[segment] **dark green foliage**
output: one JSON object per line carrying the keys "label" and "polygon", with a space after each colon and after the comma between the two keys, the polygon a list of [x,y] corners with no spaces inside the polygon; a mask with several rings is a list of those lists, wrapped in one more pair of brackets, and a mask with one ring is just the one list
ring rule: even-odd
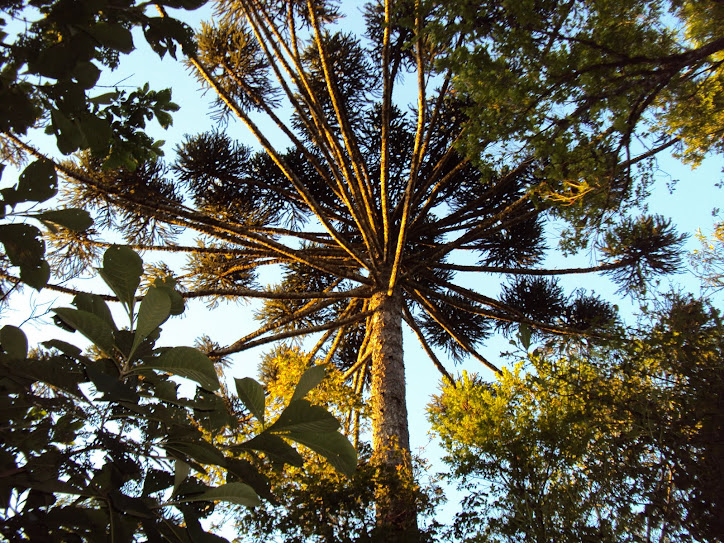
{"label": "dark green foliage", "polygon": [[[78,331],[94,344],[87,355],[73,345],[53,339],[44,343],[45,349],[28,353],[27,339],[20,329],[7,325],[0,330],[0,388],[2,392],[0,430],[0,535],[10,541],[135,541],[139,536],[152,541],[226,541],[202,530],[199,520],[210,516],[219,501],[246,506],[260,505],[259,496],[270,497],[267,480],[242,457],[246,451],[273,457],[282,445],[289,453],[283,460],[300,465],[301,456],[284,439],[303,443],[326,458],[341,472],[351,477],[356,466],[356,452],[338,431],[339,423],[325,408],[312,406],[304,397],[322,380],[325,371],[320,367],[303,374],[291,402],[254,439],[231,448],[215,445],[217,437],[232,435],[249,422],[243,407],[233,408],[216,391],[221,387],[211,359],[192,347],[155,347],[163,322],[183,310],[183,302],[172,281],[158,281],[149,287],[138,305],[136,295],[142,271],[142,260],[130,249],[115,246],[106,252],[101,276],[118,297],[129,317],[130,329],[118,329],[104,300],[97,295],[77,295],[73,307],[54,310],[66,329]],[[245,386],[258,392],[239,396],[254,414],[264,409],[264,391],[250,379]],[[178,376],[196,382],[196,392],[191,399],[180,388]]]}
{"label": "dark green foliage", "polygon": [[[32,127],[45,126],[48,133],[55,134],[59,150],[65,154],[88,148],[109,167],[125,166],[130,168],[161,153],[159,145],[143,132],[147,121],[155,117],[164,128],[172,124],[169,112],[178,109],[171,101],[170,90],[155,92],[146,87],[130,93],[117,90],[101,95],[91,95],[103,67],[115,69],[121,56],[135,50],[131,28],[141,27],[149,44],[161,57],[167,53],[175,57],[179,45],[186,55],[194,51],[192,32],[186,25],[169,17],[152,17],[146,14],[146,6],[133,0],[111,1],[54,0],[39,2],[22,2],[4,7],[3,28],[7,27],[11,34],[3,33],[3,38],[12,37],[0,55],[3,76],[0,95],[4,115],[0,115],[0,130],[15,135],[24,135]],[[17,36],[9,25],[16,16],[22,17],[31,16],[29,23]],[[205,1],[160,3],[161,7],[172,4],[183,9],[197,9]]]}
{"label": "dark green foliage", "polygon": [[[179,45],[186,55],[195,50],[189,27],[169,17],[149,17],[145,12],[146,6],[131,0],[44,0],[3,3],[0,21],[0,38],[3,44],[0,54],[0,130],[3,136],[3,161],[17,159],[12,149],[29,130],[44,127],[46,132],[55,136],[58,150],[65,154],[86,149],[103,167],[132,169],[161,155],[161,142],[156,142],[143,131],[154,117],[164,129],[171,125],[171,112],[179,108],[171,100],[171,90],[151,91],[148,85],[130,93],[116,89],[103,94],[93,94],[102,68],[115,69],[121,56],[134,50],[132,28],[141,27],[149,44],[161,56],[168,53],[175,58]],[[3,267],[18,266],[21,281],[40,291],[50,279],[50,268],[44,257],[45,249],[38,229],[31,225],[3,225],[1,237],[5,248]],[[0,203],[0,217],[4,218],[9,214],[22,215],[15,206],[29,202],[46,202],[57,193],[57,176],[52,161],[40,159],[31,163],[22,172],[15,188],[3,188]],[[77,232],[86,231],[93,224],[86,210],[67,209],[29,214],[55,233],[58,226]],[[157,3],[183,9],[197,9],[206,1],[189,0]],[[21,245],[26,247],[21,255],[16,249]]]}
{"label": "dark green foliage", "polygon": [[[501,298],[508,304],[520,310],[526,317],[540,322],[552,324],[563,313],[565,306],[564,293],[557,280],[546,277],[534,276],[521,276],[503,287]],[[505,323],[500,326],[507,328],[509,324]]]}
{"label": "dark green foliage", "polygon": [[670,219],[655,215],[636,218],[627,218],[606,233],[600,248],[607,263],[627,263],[625,267],[617,268],[608,272],[621,287],[621,291],[643,291],[656,274],[666,274],[676,272],[681,266],[680,248],[687,236],[676,233]]}
{"label": "dark green foliage", "polygon": [[[57,193],[57,177],[53,163],[48,160],[37,160],[28,165],[21,174],[15,187],[4,188],[0,192],[0,218],[5,219],[15,216],[28,217],[38,220],[51,230],[57,230],[57,226],[75,230],[84,230],[91,226],[93,221],[87,211],[74,208],[41,212],[24,213],[15,210],[17,205],[29,203],[42,203],[52,198]],[[3,262],[3,267],[14,266],[19,268],[20,281],[38,290],[42,289],[47,283],[50,276],[50,268],[45,258],[45,243],[38,228],[31,224],[15,222],[8,224],[0,224],[0,241],[4,247],[4,254],[0,254],[0,258]]]}
{"label": "dark green foliage", "polygon": [[574,329],[581,330],[587,330],[591,328],[602,328],[613,324],[617,318],[617,312],[615,307],[598,296],[585,294],[585,291],[578,291],[569,302],[564,313],[564,318],[567,325]]}
{"label": "dark green foliage", "polygon": [[[432,314],[436,317],[424,315],[420,321],[420,327],[433,344],[443,348],[454,361],[459,361],[463,359],[471,346],[479,344],[490,334],[492,326],[490,319],[486,317],[483,308],[471,303],[460,296],[453,295],[436,303]],[[451,330],[456,336],[450,335]]]}

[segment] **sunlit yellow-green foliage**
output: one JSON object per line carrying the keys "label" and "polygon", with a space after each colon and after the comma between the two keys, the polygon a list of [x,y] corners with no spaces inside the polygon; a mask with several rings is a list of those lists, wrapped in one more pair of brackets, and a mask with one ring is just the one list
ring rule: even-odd
{"label": "sunlit yellow-green foliage", "polygon": [[[473,375],[464,375],[457,388],[447,386],[431,410],[433,424],[447,450],[451,452],[456,473],[473,490],[475,480],[484,479],[487,497],[475,491],[468,495],[467,504],[474,512],[453,528],[455,536],[486,535],[478,541],[564,541],[572,543],[594,537],[601,541],[623,541],[621,534],[628,531],[642,533],[645,522],[637,514],[642,497],[639,489],[626,486],[626,478],[655,477],[659,470],[655,450],[637,445],[627,449],[619,445],[651,431],[647,424],[648,415],[633,416],[626,405],[641,406],[641,396],[648,386],[646,377],[622,374],[604,376],[594,366],[576,357],[570,359],[532,355],[527,368],[522,361],[511,371],[504,370],[496,383],[486,384]],[[630,466],[622,478],[619,466]],[[632,458],[644,458],[636,463]]]}
{"label": "sunlit yellow-green foliage", "polygon": [[[282,407],[290,399],[301,376],[310,364],[309,357],[298,347],[281,346],[273,350],[264,357],[260,367],[261,379],[266,388],[269,400],[266,406],[268,410],[275,411]],[[325,367],[326,376],[320,385],[310,392],[307,397],[312,403],[326,406],[339,420],[347,420],[352,412],[362,412],[362,420],[366,419],[366,407],[360,396],[356,394],[350,380],[345,378],[342,371],[330,364]],[[311,363],[318,363],[322,361],[315,360]]]}
{"label": "sunlit yellow-green foliage", "polygon": [[[266,469],[265,474],[269,481],[271,492],[277,500],[258,508],[240,510],[233,520],[244,541],[266,541],[274,535],[284,541],[316,540],[350,542],[374,528],[374,511],[372,506],[374,499],[374,469],[368,464],[370,449],[363,444],[359,448],[360,463],[351,480],[337,472],[318,455],[300,448],[305,464],[299,467],[285,466],[283,470]],[[267,394],[267,420],[273,420],[277,412],[288,403],[301,376],[311,363],[307,354],[297,347],[281,346],[266,354],[260,366],[260,380],[265,386]],[[339,419],[348,434],[353,434],[358,412],[360,424],[367,424],[367,409],[360,397],[343,377],[343,372],[328,364],[325,379],[306,396],[312,403],[324,406]]]}
{"label": "sunlit yellow-green foliage", "polygon": [[[724,132],[724,54],[720,49],[712,51],[710,55],[711,63],[672,92],[663,92],[657,105],[667,112],[660,117],[660,127],[681,138],[684,147],[680,154],[685,160],[695,165],[699,164],[709,150],[721,151]],[[680,2],[672,2],[672,11],[682,26],[687,43],[681,45],[703,50],[715,43],[721,43],[724,25],[724,5],[720,2],[708,0],[689,0]]]}
{"label": "sunlit yellow-green foliage", "polygon": [[456,386],[446,385],[430,407],[430,418],[445,447],[454,478],[469,491],[451,534],[465,541],[495,541],[578,542],[582,541],[633,542],[648,534],[669,535],[672,541],[718,541],[724,525],[717,512],[721,506],[724,418],[720,398],[724,392],[722,324],[718,312],[690,298],[674,298],[625,341],[597,347],[578,344],[540,347],[509,370],[503,370],[494,383],[486,383],[475,375],[464,374]]}
{"label": "sunlit yellow-green foliage", "polygon": [[716,290],[724,288],[724,222],[720,222],[715,225],[713,233],[708,237],[700,231],[697,232],[697,238],[701,243],[700,248],[695,250],[692,256],[692,262],[696,272],[706,285]]}
{"label": "sunlit yellow-green foliage", "polygon": [[615,201],[632,167],[641,174],[649,172],[646,151],[660,147],[671,148],[686,161],[696,166],[707,153],[724,151],[724,38],[724,7],[717,0],[676,0],[668,3],[655,0],[577,0],[570,2],[516,2],[448,0],[441,6],[433,1],[440,24],[432,29],[433,36],[448,48],[438,61],[455,72],[454,89],[467,100],[476,120],[466,131],[465,142],[472,156],[484,155],[484,160],[510,160],[511,156],[542,158],[541,175],[547,182],[538,189],[541,198],[555,204],[564,204],[563,215],[577,217],[585,201],[603,208]]}

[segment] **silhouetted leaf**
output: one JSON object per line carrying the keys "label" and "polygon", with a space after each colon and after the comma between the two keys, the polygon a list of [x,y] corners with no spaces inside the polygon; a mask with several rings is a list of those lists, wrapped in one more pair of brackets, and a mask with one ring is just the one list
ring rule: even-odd
{"label": "silhouetted leaf", "polygon": [[52,310],[60,319],[77,330],[101,349],[109,356],[114,355],[114,340],[113,331],[106,321],[92,313],[85,311],[68,308],[59,308]]}
{"label": "silhouetted leaf", "polygon": [[296,450],[283,439],[266,431],[246,442],[229,448],[233,451],[244,450],[252,450],[264,453],[273,461],[294,466],[303,466],[303,459]]}
{"label": "silhouetted leaf", "polygon": [[185,462],[181,460],[177,459],[174,462],[174,493],[178,488],[188,476],[190,474],[191,470],[190,466]]}
{"label": "silhouetted leaf", "polygon": [[272,426],[268,427],[268,431],[281,434],[290,434],[294,432],[335,432],[339,427],[339,423],[336,418],[323,407],[310,404],[307,400],[295,400],[289,404]]}
{"label": "silhouetted leaf", "polygon": [[133,354],[144,339],[170,317],[171,301],[167,293],[160,289],[150,287],[142,301],[138,312],[137,321],[133,344],[128,358],[132,358]]}
{"label": "silhouetted leaf", "polygon": [[321,383],[325,375],[325,365],[316,365],[306,370],[300,379],[291,398],[291,402],[301,399],[310,391]]}
{"label": "silhouetted leaf", "polygon": [[35,227],[31,225],[19,223],[0,225],[0,240],[4,245],[7,256],[13,265],[18,266],[39,267],[43,259],[45,247],[40,231]]}
{"label": "silhouetted leaf", "polygon": [[50,223],[61,226],[70,230],[80,232],[86,230],[93,225],[93,220],[88,212],[84,210],[76,208],[65,208],[67,209],[49,210],[38,214],[28,215],[40,220],[44,223]]}
{"label": "silhouetted leaf", "polygon": [[43,259],[37,266],[29,265],[24,265],[20,266],[20,277],[23,282],[39,291],[46,286],[50,277],[50,268],[47,262]]}
{"label": "silhouetted leaf", "polygon": [[143,271],[143,263],[141,258],[130,248],[123,246],[113,246],[104,253],[103,268],[98,270],[100,275],[106,283],[113,291],[122,303],[132,310],[135,302],[135,294],[139,284],[141,275]]}
{"label": "silhouetted leaf", "polygon": [[15,189],[16,195],[24,201],[28,201],[43,202],[53,197],[57,192],[58,181],[56,172],[52,161],[45,159],[39,159],[27,166],[21,174]]}
{"label": "silhouetted leaf", "polygon": [[183,502],[204,501],[222,501],[252,507],[260,505],[261,503],[253,488],[246,484],[237,482],[222,485],[211,489],[201,494],[183,498]]}
{"label": "silhouetted leaf", "polygon": [[136,370],[147,370],[151,369],[164,371],[196,381],[203,387],[208,390],[217,390],[220,386],[217,375],[212,361],[205,355],[196,349],[182,346],[183,347],[175,347],[170,349],[157,358],[136,367]]}
{"label": "silhouetted leaf", "polygon": [[0,345],[10,359],[20,360],[26,358],[28,350],[28,342],[24,332],[20,328],[10,325],[5,325],[0,330]]}
{"label": "silhouetted leaf", "polygon": [[256,381],[248,377],[240,379],[235,379],[236,386],[238,397],[246,407],[262,424],[264,423],[265,403],[265,395],[263,387]]}
{"label": "silhouetted leaf", "polygon": [[118,23],[100,23],[88,28],[88,32],[102,45],[109,48],[114,49],[123,53],[129,53],[134,50],[133,38],[131,32]]}
{"label": "silhouetted leaf", "polygon": [[357,453],[355,449],[345,436],[337,432],[293,431],[288,437],[312,450],[327,459],[334,468],[348,477],[352,477],[357,465]]}

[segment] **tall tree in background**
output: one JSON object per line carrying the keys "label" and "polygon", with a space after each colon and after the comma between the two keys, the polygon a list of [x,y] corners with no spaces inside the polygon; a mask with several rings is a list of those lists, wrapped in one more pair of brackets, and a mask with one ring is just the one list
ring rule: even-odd
{"label": "tall tree in background", "polygon": [[[103,169],[101,160],[85,155],[58,168],[75,185],[74,202],[96,210],[96,225],[119,230],[140,249],[188,253],[186,297],[265,299],[262,327],[213,353],[222,357],[272,342],[315,334],[316,343],[307,356],[337,363],[360,391],[369,386],[374,461],[379,471],[376,499],[377,526],[388,542],[419,540],[412,489],[402,336],[405,322],[444,377],[453,380],[437,354],[441,348],[452,360],[472,355],[496,373],[498,369],[479,350],[490,333],[523,324],[541,334],[597,334],[616,319],[612,305],[581,290],[566,295],[556,279],[564,274],[607,273],[627,292],[641,291],[653,274],[675,271],[681,239],[662,216],[635,216],[647,188],[647,160],[682,141],[698,154],[717,145],[709,137],[721,133],[722,41],[715,31],[723,13],[718,2],[676,2],[668,13],[658,1],[531,3],[520,6],[461,2],[375,1],[366,8],[366,36],[359,38],[346,31],[333,1],[218,1],[219,20],[199,31],[199,52],[188,60],[202,84],[216,94],[222,120],[240,119],[262,147],[258,152],[218,131],[187,137],[171,167],[151,160],[134,169]],[[583,269],[546,266],[547,223],[566,219],[572,227],[562,241],[565,251],[581,250],[591,238],[596,264]],[[61,241],[78,266],[91,261],[103,238],[81,234]],[[282,282],[271,288],[258,287],[254,279],[267,267],[282,267]],[[182,228],[199,233],[199,246],[177,246],[173,236]],[[403,90],[416,87],[416,103],[408,109]],[[485,277],[472,287],[465,274]],[[705,114],[709,104],[719,116]]]}

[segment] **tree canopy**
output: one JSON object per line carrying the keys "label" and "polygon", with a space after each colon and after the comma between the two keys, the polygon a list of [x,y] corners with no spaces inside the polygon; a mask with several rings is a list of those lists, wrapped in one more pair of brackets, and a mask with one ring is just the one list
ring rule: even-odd
{"label": "tree canopy", "polygon": [[466,375],[459,387],[447,386],[431,406],[430,417],[447,451],[451,474],[468,492],[449,536],[461,541],[609,541],[722,541],[721,515],[722,417],[720,392],[722,385],[722,321],[719,313],[698,300],[675,297],[646,318],[625,342],[603,348],[572,344],[557,348],[538,347],[493,385],[475,376]]}

